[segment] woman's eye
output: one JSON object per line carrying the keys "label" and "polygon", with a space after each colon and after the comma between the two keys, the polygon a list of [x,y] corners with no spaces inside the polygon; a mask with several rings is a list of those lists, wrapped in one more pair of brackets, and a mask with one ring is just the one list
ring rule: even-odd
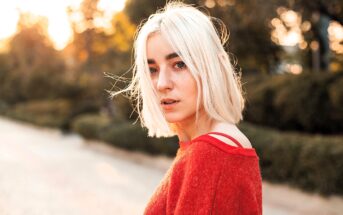
{"label": "woman's eye", "polygon": [[181,69],[185,68],[186,66],[186,64],[184,62],[180,61],[181,62],[177,62],[175,65],[176,68]]}
{"label": "woman's eye", "polygon": [[155,68],[150,67],[149,69],[151,74],[158,72],[157,71],[157,69]]}

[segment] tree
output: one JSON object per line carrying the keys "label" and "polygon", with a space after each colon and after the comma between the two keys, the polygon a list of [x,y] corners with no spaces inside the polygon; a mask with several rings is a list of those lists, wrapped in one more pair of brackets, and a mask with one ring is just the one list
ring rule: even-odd
{"label": "tree", "polygon": [[255,0],[225,1],[221,0],[211,1],[208,0],[203,3],[208,7],[211,14],[222,19],[225,24],[228,28],[230,34],[230,38],[228,44],[228,51],[238,58],[238,62],[243,68],[243,73],[250,69],[255,70],[257,69],[265,73],[270,72],[270,68],[279,61],[280,47],[273,43],[270,38],[270,33],[269,22],[276,13],[276,6],[275,1],[269,1]]}
{"label": "tree", "polygon": [[58,96],[59,81],[63,76],[64,72],[64,62],[60,55],[53,47],[52,43],[47,35],[47,23],[46,19],[26,13],[22,13],[19,20],[17,33],[10,39],[9,48],[8,59],[10,59],[9,66],[9,71],[3,81],[4,81],[1,87],[1,97],[10,102],[13,103],[30,99],[45,98],[52,98]]}
{"label": "tree", "polygon": [[[320,0],[302,0],[294,2],[294,4],[290,1],[289,5],[297,11],[299,11],[302,15],[304,20],[311,20],[311,31],[309,31],[309,38],[310,42],[315,40],[319,45],[318,50],[313,50],[313,52],[318,52],[319,58],[319,66],[321,71],[329,71],[329,67],[330,59],[329,57],[330,53],[330,48],[328,34],[328,27],[331,21],[335,21],[339,23],[343,27],[343,15],[341,11],[343,10],[343,1],[339,0],[332,0],[328,1]],[[312,65],[316,65],[313,62]]]}
{"label": "tree", "polygon": [[142,20],[147,19],[150,14],[154,13],[157,9],[162,7],[164,6],[166,1],[164,0],[153,0],[155,1],[147,0],[127,0],[125,6],[124,11],[135,25],[138,26]]}
{"label": "tree", "polygon": [[[68,47],[65,52],[73,52],[72,57],[76,63],[73,69],[77,75],[79,80],[83,79],[93,82],[99,82],[91,85],[98,86],[97,89],[93,89],[98,95],[96,99],[97,101],[101,100],[101,104],[113,117],[120,117],[118,109],[128,109],[127,107],[123,108],[118,108],[108,99],[109,95],[105,90],[111,90],[110,80],[106,78],[104,74],[120,75],[130,69],[130,55],[132,48],[133,38],[136,26],[132,24],[125,14],[120,12],[114,15],[112,21],[112,31],[100,27],[95,24],[95,20],[102,17],[103,13],[97,8],[98,0],[84,0],[81,5],[80,9],[74,10],[70,9],[69,12],[73,28],[74,36],[74,40]],[[74,13],[82,14],[82,20],[72,20],[72,18]]]}
{"label": "tree", "polygon": [[99,0],[83,0],[80,6],[80,8],[76,9],[69,8],[68,11],[70,17],[73,17],[74,14],[82,14],[81,19],[76,20],[70,19],[72,25],[73,33],[73,43],[71,44],[73,51],[73,58],[77,64],[76,66],[83,71],[91,73],[97,73],[97,67],[94,62],[97,54],[94,48],[94,43],[95,43],[99,33],[96,27],[95,23],[95,19],[102,16],[104,14],[97,7]]}

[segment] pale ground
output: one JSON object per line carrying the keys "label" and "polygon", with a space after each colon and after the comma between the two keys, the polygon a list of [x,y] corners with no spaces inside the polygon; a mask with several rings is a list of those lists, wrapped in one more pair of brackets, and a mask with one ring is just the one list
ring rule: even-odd
{"label": "pale ground", "polygon": [[[146,203],[165,172],[171,163],[171,159],[162,156],[153,157],[140,153],[135,153],[113,148],[99,142],[91,141],[86,141],[77,135],[63,135],[60,131],[49,129],[41,128],[0,118],[0,215],[121,215],[129,215],[142,214]],[[302,214],[321,215],[334,215],[343,214],[343,197],[336,197],[324,198],[317,195],[310,195],[284,185],[274,185],[263,182],[263,209],[265,215],[298,215]]]}

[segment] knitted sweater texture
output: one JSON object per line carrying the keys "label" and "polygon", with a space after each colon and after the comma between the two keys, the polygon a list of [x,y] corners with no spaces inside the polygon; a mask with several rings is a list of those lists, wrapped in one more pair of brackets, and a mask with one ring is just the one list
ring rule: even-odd
{"label": "knitted sweater texture", "polygon": [[[231,146],[208,134],[204,134],[188,142],[181,142],[175,158],[171,166],[160,183],[145,209],[144,214],[147,215],[185,215],[189,214],[204,215],[210,214],[219,215],[262,215],[262,180],[259,165],[259,158],[253,148],[247,148]],[[235,142],[237,142],[232,136],[231,139]]]}

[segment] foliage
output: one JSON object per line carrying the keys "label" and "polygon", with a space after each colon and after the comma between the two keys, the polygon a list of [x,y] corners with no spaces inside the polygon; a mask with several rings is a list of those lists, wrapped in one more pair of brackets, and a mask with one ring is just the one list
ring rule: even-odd
{"label": "foliage", "polygon": [[[11,115],[24,119],[30,120],[30,113],[27,115],[21,111],[27,110],[26,104],[32,104],[28,101],[34,101],[48,100],[52,103],[62,100],[71,100],[73,104],[70,108],[67,116],[62,119],[55,119],[59,122],[53,124],[68,129],[71,119],[82,113],[98,112],[103,102],[108,96],[104,90],[103,79],[103,74],[76,73],[66,68],[65,64],[60,52],[57,52],[52,46],[44,32],[46,31],[46,26],[42,20],[39,19],[29,25],[19,22],[20,26],[20,30],[12,39],[10,43],[10,52],[0,56],[0,100],[13,106],[16,112]],[[37,120],[32,119],[33,122],[40,121],[49,121],[51,116],[45,116],[39,117],[37,112]],[[38,122],[38,124],[46,124],[43,122]]]}
{"label": "foliage", "polygon": [[7,61],[0,61],[0,99],[4,100],[12,104],[17,102],[21,102],[33,99],[48,99],[60,97],[57,92],[63,91],[63,78],[65,67],[64,62],[61,56],[53,47],[46,34],[47,29],[45,24],[44,19],[38,19],[34,22],[28,24],[26,18],[31,16],[27,14],[23,14],[18,23],[20,31],[11,39],[9,46],[9,53],[3,54],[2,59],[7,59]]}
{"label": "foliage", "polygon": [[302,0],[295,2],[292,4],[291,0],[288,0],[288,4],[289,6],[293,6],[295,10],[301,11],[303,14],[304,18],[309,20],[311,19],[311,15],[316,12],[319,12],[328,16],[333,20],[337,21],[342,24],[343,24],[343,14],[340,12],[343,8],[343,2],[339,0],[333,0],[329,1],[321,0]]}
{"label": "foliage", "polygon": [[252,125],[248,123],[242,123],[238,126],[247,136],[251,141],[260,159],[260,163],[263,179],[276,182],[288,183],[294,186],[299,187],[305,190],[313,192],[318,192],[322,194],[343,194],[343,188],[342,184],[343,178],[343,136],[334,136],[308,135],[292,132],[282,132],[264,127]]}
{"label": "foliage", "polygon": [[27,102],[19,103],[9,109],[5,110],[5,115],[19,120],[30,122],[34,124],[42,126],[57,127],[61,127],[65,121],[69,117],[71,109],[71,102],[67,100],[61,99],[55,100],[39,100]]}
{"label": "foliage", "polygon": [[245,77],[244,82],[248,82],[244,86],[247,92],[247,106],[245,116],[246,120],[263,125],[274,127],[284,130],[296,130],[314,133],[340,133],[343,129],[343,124],[342,99],[343,95],[339,85],[343,77],[343,73],[314,74],[305,73],[300,75],[277,75],[270,77],[266,76],[258,77],[253,76]]}
{"label": "foliage", "polygon": [[118,12],[113,18],[112,24],[115,32],[111,38],[113,42],[112,45],[114,47],[119,51],[122,52],[127,52],[131,50],[133,42],[133,38],[136,28],[136,26],[132,23],[131,22],[125,13],[121,12]]}
{"label": "foliage", "polygon": [[127,0],[125,6],[124,11],[129,17],[132,22],[137,26],[141,23],[141,21],[148,18],[150,14],[154,13],[158,8],[161,8],[165,5],[166,1],[164,0],[150,1],[152,0],[139,0],[141,1],[135,0]]}
{"label": "foliage", "polygon": [[73,131],[78,133],[87,138],[96,139],[100,139],[101,132],[105,129],[110,125],[111,121],[108,117],[104,115],[92,114],[86,114],[78,116],[74,119],[71,126],[72,130]]}
{"label": "foliage", "polygon": [[176,138],[169,138],[165,139],[161,138],[149,138],[146,131],[138,125],[131,122],[120,120],[122,119],[110,119],[107,115],[91,114],[84,114],[75,118],[71,124],[72,131],[78,133],[87,138],[98,139],[102,140],[116,147],[125,148],[123,149],[138,151],[143,151],[152,154],[164,154],[170,156],[174,156],[178,147],[177,140]]}
{"label": "foliage", "polygon": [[165,154],[171,156],[175,155],[178,145],[175,138],[161,139],[156,139],[148,138],[147,132],[137,125],[133,125],[130,121],[125,123],[120,123],[114,124],[104,131],[103,135],[102,135],[101,139],[113,145],[114,146],[124,148],[130,150],[134,150],[143,151],[152,154]]}
{"label": "foliage", "polygon": [[9,108],[9,105],[7,103],[0,100],[0,114],[3,114],[1,115],[5,114],[6,110],[7,112]]}
{"label": "foliage", "polygon": [[87,0],[82,3],[82,7],[78,10],[72,9],[68,10],[71,18],[74,14],[82,14],[83,19],[71,21],[72,22],[74,38],[72,43],[66,48],[66,52],[71,52],[71,57],[74,61],[73,69],[81,72],[96,73],[100,74],[107,72],[118,74],[122,73],[123,64],[125,69],[129,68],[129,62],[130,58],[129,54],[132,48],[133,38],[136,26],[131,23],[127,16],[122,11],[113,16],[111,29],[107,29],[95,26],[95,19],[103,17],[103,12],[97,8],[98,0]]}
{"label": "foliage", "polygon": [[343,116],[339,113],[343,113],[343,86],[343,78],[341,78],[336,80],[329,86],[328,93],[329,98],[332,105],[332,110],[329,114],[332,116],[330,117],[337,119],[342,122],[343,120]]}
{"label": "foliage", "polygon": [[[73,81],[77,82],[85,77],[89,80],[88,83],[92,86],[94,86],[93,90],[81,87],[84,94],[88,94],[92,91],[95,96],[91,96],[101,108],[105,108],[108,113],[113,117],[118,117],[129,118],[132,109],[128,101],[121,98],[110,102],[108,90],[113,90],[114,82],[106,76],[120,76],[131,77],[130,69],[131,63],[131,52],[135,27],[124,13],[120,12],[114,15],[112,22],[112,29],[104,29],[100,27],[96,27],[93,21],[97,18],[102,16],[102,13],[96,7],[92,7],[97,4],[98,0],[86,0],[80,10],[70,10],[69,13],[83,14],[84,19],[79,22],[73,22],[73,26],[74,40],[64,51],[74,64],[69,65],[69,69],[73,71],[76,77]],[[122,89],[126,86],[126,82],[116,83],[114,87]],[[87,8],[88,4],[94,5]],[[83,30],[80,26],[86,26]],[[92,24],[86,25],[89,21]],[[80,93],[79,96],[83,97]]]}

